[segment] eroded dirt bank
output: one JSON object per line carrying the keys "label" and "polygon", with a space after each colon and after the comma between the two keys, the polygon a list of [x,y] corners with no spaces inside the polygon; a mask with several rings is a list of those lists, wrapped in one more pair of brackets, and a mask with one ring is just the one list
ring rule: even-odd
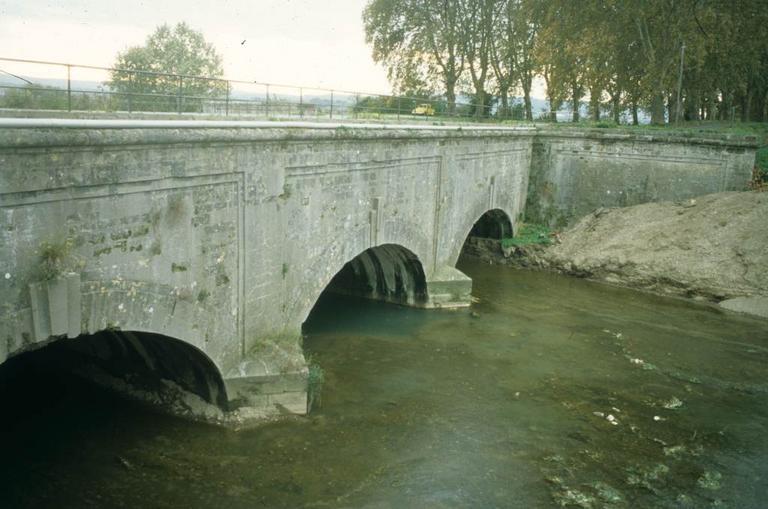
{"label": "eroded dirt bank", "polygon": [[768,193],[750,192],[729,192],[703,196],[684,203],[652,203],[618,209],[599,209],[584,218],[571,228],[559,234],[552,245],[502,249],[498,241],[474,238],[464,255],[479,257],[491,262],[530,268],[546,269],[665,295],[675,295],[716,302],[725,308],[768,317]]}

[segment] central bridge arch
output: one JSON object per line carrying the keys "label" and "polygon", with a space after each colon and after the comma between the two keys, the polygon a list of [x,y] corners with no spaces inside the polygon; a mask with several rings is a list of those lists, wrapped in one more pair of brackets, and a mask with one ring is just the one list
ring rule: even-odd
{"label": "central bridge arch", "polygon": [[372,299],[401,304],[416,306],[425,304],[428,298],[426,278],[422,264],[413,252],[397,244],[385,244],[367,249],[348,262],[344,266],[333,278],[327,286],[327,291],[350,294]]}
{"label": "central bridge arch", "polygon": [[344,264],[330,279],[311,301],[302,316],[302,323],[307,319],[322,295],[326,292],[349,295],[396,304],[420,307],[426,307],[429,300],[428,288],[426,275],[422,262],[414,252],[399,244],[388,243],[365,249]]}

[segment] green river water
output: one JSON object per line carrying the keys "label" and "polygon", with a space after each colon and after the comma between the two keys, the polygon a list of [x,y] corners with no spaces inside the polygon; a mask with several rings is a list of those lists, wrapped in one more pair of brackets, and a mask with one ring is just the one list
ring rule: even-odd
{"label": "green river water", "polygon": [[160,415],[65,375],[31,372],[4,391],[0,475],[0,507],[255,508],[414,508],[573,507],[768,508],[768,322],[719,311],[711,307],[652,296],[556,275],[466,263],[459,267],[473,278],[476,302],[471,310],[445,311],[411,309],[335,296],[323,297],[305,325],[305,348],[326,371],[321,405],[308,417],[292,417],[251,430],[236,432]]}

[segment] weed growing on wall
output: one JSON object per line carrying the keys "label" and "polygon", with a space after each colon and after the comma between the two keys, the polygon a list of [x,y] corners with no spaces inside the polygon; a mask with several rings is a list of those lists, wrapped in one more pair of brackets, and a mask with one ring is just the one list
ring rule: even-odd
{"label": "weed growing on wall", "polygon": [[53,280],[69,269],[70,256],[72,247],[71,238],[60,242],[43,242],[40,246],[40,261],[36,279],[44,281]]}
{"label": "weed growing on wall", "polygon": [[308,365],[307,392],[308,400],[308,411],[311,411],[312,407],[321,405],[321,397],[322,389],[325,379],[325,375],[324,371],[316,361],[311,356],[307,358]]}

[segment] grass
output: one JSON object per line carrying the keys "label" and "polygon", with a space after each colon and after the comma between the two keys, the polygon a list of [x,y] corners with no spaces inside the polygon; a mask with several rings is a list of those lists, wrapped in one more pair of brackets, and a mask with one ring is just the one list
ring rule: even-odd
{"label": "grass", "polygon": [[502,239],[502,246],[506,248],[511,247],[518,247],[530,245],[548,245],[551,243],[550,236],[551,231],[547,226],[536,224],[524,224],[519,231],[517,235],[511,238]]}

